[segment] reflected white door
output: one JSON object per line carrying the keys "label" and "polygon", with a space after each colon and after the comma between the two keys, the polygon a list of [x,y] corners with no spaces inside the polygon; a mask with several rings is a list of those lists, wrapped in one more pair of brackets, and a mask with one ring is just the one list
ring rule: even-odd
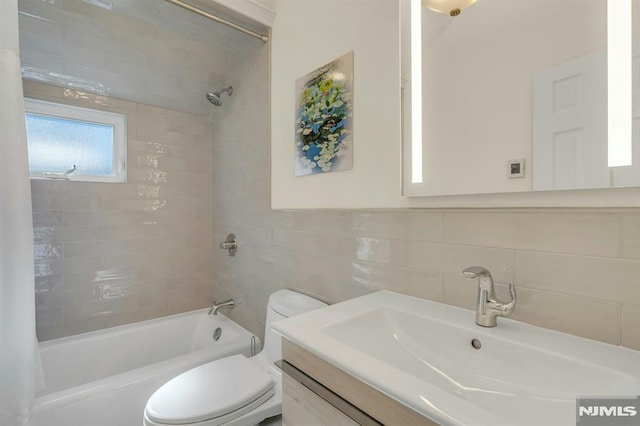
{"label": "reflected white door", "polygon": [[533,190],[542,190],[594,188],[610,188],[612,179],[607,160],[607,75],[606,51],[587,55],[542,72],[533,79]]}

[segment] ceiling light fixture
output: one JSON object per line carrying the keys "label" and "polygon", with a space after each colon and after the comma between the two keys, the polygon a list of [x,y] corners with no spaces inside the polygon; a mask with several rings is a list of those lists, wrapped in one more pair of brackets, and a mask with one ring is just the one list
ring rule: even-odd
{"label": "ceiling light fixture", "polygon": [[436,12],[443,13],[447,13],[453,17],[460,15],[461,12],[476,2],[478,0],[422,0],[422,5]]}

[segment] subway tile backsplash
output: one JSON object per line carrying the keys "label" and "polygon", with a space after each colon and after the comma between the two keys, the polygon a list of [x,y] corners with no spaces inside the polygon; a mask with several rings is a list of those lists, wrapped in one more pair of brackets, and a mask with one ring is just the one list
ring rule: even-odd
{"label": "subway tile backsplash", "polygon": [[[239,89],[224,107],[215,112],[213,127],[213,231],[215,243],[222,241],[227,232],[235,232],[240,242],[237,256],[232,259],[216,248],[213,253],[214,295],[219,299],[233,296],[238,303],[230,315],[244,326],[261,335],[263,330],[267,297],[273,291],[285,287],[308,293],[328,302],[335,302],[382,289],[388,289],[474,310],[477,284],[460,273],[465,267],[478,264],[489,268],[499,283],[497,291],[500,298],[508,299],[507,283],[516,282],[519,302],[512,318],[539,326],[640,350],[640,213],[637,209],[607,210],[563,210],[559,209],[491,210],[289,211],[270,211],[269,176],[263,172],[268,150],[269,116],[263,112],[268,109],[268,53],[263,49],[237,57],[230,67],[234,80],[227,81]],[[249,102],[256,97],[266,99],[260,102]]]}
{"label": "subway tile backsplash", "polygon": [[37,331],[40,341],[204,307],[212,300],[211,186],[211,121],[206,117],[46,85],[24,80],[24,90],[27,97],[122,113],[128,115],[128,183],[102,183],[32,180],[36,281]]}

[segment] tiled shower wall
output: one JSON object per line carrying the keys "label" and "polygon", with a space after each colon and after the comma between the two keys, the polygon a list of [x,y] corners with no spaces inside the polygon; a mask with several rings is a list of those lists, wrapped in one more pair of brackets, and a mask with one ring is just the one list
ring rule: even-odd
{"label": "tiled shower wall", "polygon": [[[222,250],[214,249],[214,295],[218,300],[232,296],[239,302],[230,315],[255,333],[262,334],[267,297],[271,292],[284,287],[300,290],[329,302],[336,302],[383,288],[473,309],[476,295],[476,281],[462,278],[461,271],[467,266],[480,265],[488,268],[499,283],[516,282],[519,302],[513,317],[537,325],[611,343],[640,349],[640,210],[405,210],[383,211],[270,211],[269,144],[268,55],[266,46],[256,51],[248,50],[232,64],[229,75],[234,75],[234,97],[215,113],[213,171],[213,224],[215,244],[223,240],[227,232],[235,232],[241,244],[236,257],[228,257]],[[504,284],[498,290],[503,300],[508,298]]]}
{"label": "tiled shower wall", "polygon": [[32,180],[36,269],[37,338],[44,340],[200,308],[209,304],[212,297],[211,278],[211,123],[206,117],[25,81],[25,96],[45,100],[126,114],[128,119],[128,183],[96,183],[47,180]]}
{"label": "tiled shower wall", "polygon": [[78,0],[19,0],[20,53],[23,75],[30,79],[69,88],[80,88],[88,92],[205,115],[211,106],[203,96],[204,91],[217,90],[226,73],[226,65],[235,50],[253,42],[251,38],[237,31],[209,20],[168,2],[154,0],[112,1],[113,8],[98,7],[100,3]]}

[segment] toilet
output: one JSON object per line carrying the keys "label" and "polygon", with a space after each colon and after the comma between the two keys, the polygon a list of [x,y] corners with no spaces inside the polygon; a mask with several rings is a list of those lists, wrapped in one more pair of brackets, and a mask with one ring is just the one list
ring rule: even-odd
{"label": "toilet", "polygon": [[144,412],[143,426],[187,425],[192,426],[244,426],[255,425],[267,418],[281,414],[282,392],[282,379],[280,370],[274,363],[282,358],[280,336],[271,330],[270,323],[326,306],[326,304],[308,296],[289,290],[280,290],[270,296],[267,309],[265,329],[265,343],[261,352],[250,358],[240,355],[236,355],[210,362],[194,368],[172,379],[159,388],[148,400]]}

